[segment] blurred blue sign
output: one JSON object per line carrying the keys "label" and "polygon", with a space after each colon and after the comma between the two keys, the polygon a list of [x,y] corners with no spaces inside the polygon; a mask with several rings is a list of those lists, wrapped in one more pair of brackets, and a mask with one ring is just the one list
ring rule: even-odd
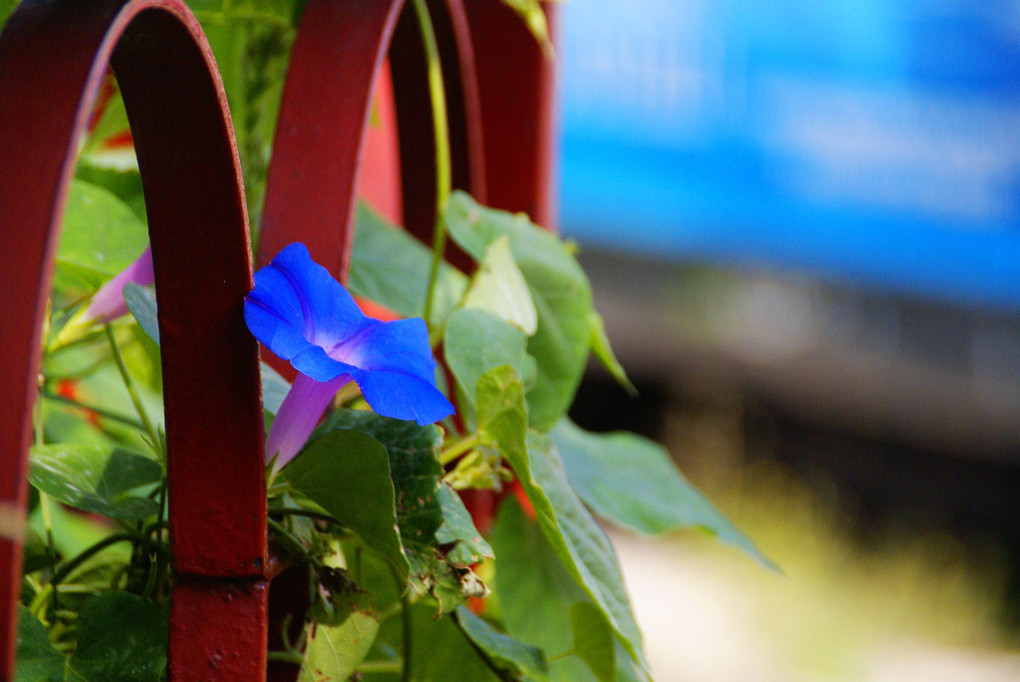
{"label": "blurred blue sign", "polygon": [[1020,3],[992,0],[573,0],[562,7],[562,161],[561,214],[565,234],[587,244],[645,252],[672,259],[805,270],[835,279],[977,305],[1020,309]]}

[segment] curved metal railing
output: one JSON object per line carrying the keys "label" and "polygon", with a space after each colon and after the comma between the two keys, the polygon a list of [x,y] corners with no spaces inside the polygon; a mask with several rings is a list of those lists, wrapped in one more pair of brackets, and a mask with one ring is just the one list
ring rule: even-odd
{"label": "curved metal railing", "polygon": [[[8,392],[0,414],[0,514],[7,520],[0,535],[0,679],[11,679],[14,661],[21,536],[27,492],[26,473],[46,305],[63,207],[80,140],[107,67],[112,65],[125,101],[143,182],[158,297],[167,438],[171,536],[175,576],[170,615],[169,677],[173,680],[250,680],[265,677],[269,585],[275,569],[266,547],[262,417],[257,345],[243,324],[242,299],[251,287],[252,267],[243,185],[229,110],[213,57],[196,20],[181,0],[23,0],[0,36],[0,221],[5,247],[0,253],[0,290],[4,299],[0,321],[0,384]],[[387,54],[392,69],[401,162],[404,225],[426,240],[434,223],[434,147],[423,52],[413,16],[402,0],[347,2],[309,0],[304,10],[288,73],[269,173],[258,262],[266,262],[285,244],[300,240],[337,275],[344,277],[350,252],[355,193],[373,89]],[[430,0],[447,86],[454,184],[502,209],[528,211],[542,224],[551,224],[552,66],[509,11],[495,1]]]}

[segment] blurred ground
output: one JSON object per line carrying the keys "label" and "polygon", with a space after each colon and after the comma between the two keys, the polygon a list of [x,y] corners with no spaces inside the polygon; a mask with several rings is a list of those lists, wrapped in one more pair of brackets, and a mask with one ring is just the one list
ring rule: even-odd
{"label": "blurred ground", "polygon": [[[935,455],[912,452],[895,445],[816,428],[769,412],[725,391],[701,391],[681,399],[667,384],[647,383],[638,402],[624,398],[597,372],[583,386],[572,416],[583,426],[605,430],[624,428],[640,431],[665,443],[684,471],[784,572],[776,575],[735,550],[693,532],[658,540],[613,533],[628,587],[658,682],[1013,682],[1020,679],[1020,630],[1016,629],[1015,564],[1016,541],[1010,519],[960,512],[958,501],[981,497],[982,486],[973,482],[997,477],[1009,483],[1011,470],[972,460],[965,468],[971,479]],[[880,481],[882,467],[897,469],[899,485]]]}
{"label": "blurred ground", "polygon": [[[746,414],[724,404],[660,407],[664,395],[653,392],[635,412],[650,422],[637,427],[660,437],[680,460],[688,476],[784,570],[780,576],[737,552],[692,533],[657,541],[613,533],[657,681],[661,682],[900,682],[904,681],[1001,682],[1020,680],[1020,637],[1007,626],[1008,551],[993,531],[956,532],[922,515],[862,514],[833,479],[817,467],[809,472],[769,455],[785,440],[774,436],[761,443],[761,429],[748,429]],[[595,391],[612,410],[611,388],[597,382]],[[582,402],[578,420],[591,413]]]}
{"label": "blurred ground", "polygon": [[[957,569],[933,570],[919,557],[888,556],[884,560],[856,564],[824,555],[829,550],[841,551],[832,538],[814,537],[795,551],[771,552],[788,574],[773,575],[730,553],[694,548],[681,541],[657,542],[614,534],[637,617],[645,633],[648,656],[657,682],[911,682],[1013,682],[1020,679],[1020,655],[1007,647],[991,622],[988,597]],[[791,525],[786,532],[795,535],[801,531]]]}

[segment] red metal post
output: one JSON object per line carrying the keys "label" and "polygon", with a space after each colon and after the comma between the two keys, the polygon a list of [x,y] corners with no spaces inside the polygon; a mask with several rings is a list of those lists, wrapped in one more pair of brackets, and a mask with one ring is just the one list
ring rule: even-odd
{"label": "red metal post", "polygon": [[[170,678],[174,680],[258,680],[265,671],[266,552],[261,410],[257,348],[243,321],[242,300],[251,287],[251,267],[242,181],[225,97],[209,50],[193,17],[180,0],[94,0],[90,2],[25,0],[12,17],[0,41],[0,220],[8,247],[0,255],[0,287],[7,299],[0,326],[5,352],[0,360],[0,385],[19,388],[14,404],[5,405],[0,422],[0,495],[22,519],[25,496],[25,468],[46,298],[50,285],[53,252],[78,142],[108,63],[113,64],[126,104],[144,184],[158,294],[171,494],[171,527],[176,576],[171,613]],[[9,679],[13,665],[19,550],[17,539],[3,539],[2,592],[0,599],[0,678]]]}
{"label": "red metal post", "polygon": [[[424,242],[430,243],[436,216],[436,174],[433,120],[423,43],[414,10],[409,4],[400,18],[390,50],[400,137],[401,169],[404,192],[404,227]],[[427,4],[435,33],[442,65],[449,131],[453,188],[466,190],[482,203],[486,201],[485,171],[481,114],[472,42],[464,6],[460,0],[428,0]],[[450,242],[446,254],[450,261],[465,270],[470,268],[471,260]]]}
{"label": "red metal post", "polygon": [[[405,221],[409,212],[434,214],[434,174],[435,164],[428,94],[423,77],[407,78],[406,73],[424,74],[424,56],[417,30],[396,30],[400,16],[414,13],[402,0],[359,3],[308,0],[291,56],[270,166],[258,257],[259,265],[267,263],[281,248],[294,241],[305,241],[314,259],[345,279],[355,205],[355,191],[364,137],[369,125],[371,97],[380,70],[389,49],[398,117]],[[451,115],[451,139],[456,185],[483,196],[480,120],[466,16],[459,0],[434,3],[444,60]],[[429,219],[425,236],[431,233],[432,223]],[[405,117],[403,107],[414,113]]]}
{"label": "red metal post", "polygon": [[[553,230],[556,225],[555,174],[556,170],[555,61],[544,54],[521,20],[502,2],[466,2],[475,51],[485,144],[484,152],[489,205],[505,210],[525,212],[538,224]],[[550,34],[555,35],[557,7],[553,2],[543,5],[549,25]]]}
{"label": "red metal post", "polygon": [[268,178],[258,253],[259,266],[268,263],[284,246],[295,241],[304,241],[314,259],[339,277],[346,278],[355,202],[355,191],[363,141],[369,121],[373,88],[403,0],[378,0],[371,2],[337,2],[333,0],[309,0],[305,7],[293,48],[280,110]]}
{"label": "red metal post", "polygon": [[[431,234],[435,200],[434,183],[435,162],[428,91],[422,79],[406,78],[408,73],[424,74],[425,58],[417,28],[407,30],[408,16],[413,23],[413,9],[401,0],[362,3],[310,0],[304,10],[292,52],[280,110],[268,178],[258,256],[259,265],[266,263],[289,242],[303,241],[315,258],[343,281],[346,277],[352,241],[356,196],[364,144],[369,130],[373,90],[377,88],[388,53],[392,70],[402,171],[402,203],[404,214],[427,215],[417,233],[425,240]],[[451,138],[456,186],[482,195],[481,127],[466,16],[459,0],[431,5],[438,18],[437,31],[444,62],[451,117]],[[282,681],[295,678],[296,667],[274,662],[270,667],[270,679]],[[278,594],[294,595],[290,579],[273,586],[273,602]],[[267,359],[285,376],[293,376],[293,369],[271,357]],[[424,123],[400,114],[402,105],[425,117]],[[278,641],[275,630],[269,634],[270,642]],[[286,613],[274,603],[272,613]]]}
{"label": "red metal post", "polygon": [[[52,270],[52,255],[76,145],[110,56],[124,92],[144,181],[159,295],[172,495],[173,548],[178,572],[171,619],[171,679],[259,679],[265,666],[266,556],[261,420],[255,345],[242,324],[241,301],[251,284],[243,193],[225,99],[208,50],[193,19],[179,0],[109,0],[86,3],[25,1],[0,40],[0,219],[12,248],[0,256],[0,286],[9,298],[0,328],[7,351],[0,365],[0,383],[22,388],[0,415],[0,497],[2,520],[22,519],[25,496],[25,453],[28,447],[44,306]],[[393,59],[403,167],[406,221],[421,238],[428,238],[434,213],[428,179],[434,172],[430,108],[421,87],[424,61],[416,30],[396,27],[403,2],[349,3],[309,0],[290,68],[269,177],[260,260],[265,262],[289,241],[305,240],[316,258],[342,277],[347,267],[356,180],[374,80],[388,45]],[[460,0],[430,0],[447,81],[455,184],[484,200],[486,168],[494,180],[490,202],[505,209],[529,211],[540,223],[551,224],[552,68],[515,19],[494,3],[468,3],[467,15]],[[1,538],[0,674],[10,676],[20,547],[16,536]],[[467,17],[476,42],[482,80],[480,118]],[[490,150],[481,157],[483,127]]]}

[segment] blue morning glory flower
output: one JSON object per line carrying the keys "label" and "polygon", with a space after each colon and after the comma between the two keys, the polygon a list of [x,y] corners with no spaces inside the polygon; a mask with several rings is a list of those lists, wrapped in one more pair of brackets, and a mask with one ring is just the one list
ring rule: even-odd
{"label": "blue morning glory flower", "polygon": [[384,322],[364,315],[345,288],[323,267],[313,261],[305,245],[296,242],[284,248],[270,263],[255,274],[255,287],[245,299],[244,312],[247,325],[256,338],[282,359],[288,360],[299,373],[278,412],[267,437],[266,458],[277,457],[276,468],[280,468],[296,456],[336,392],[349,381],[354,380],[375,413],[427,425],[452,414],[455,409],[435,385],[435,366],[424,321],[418,318]]}

